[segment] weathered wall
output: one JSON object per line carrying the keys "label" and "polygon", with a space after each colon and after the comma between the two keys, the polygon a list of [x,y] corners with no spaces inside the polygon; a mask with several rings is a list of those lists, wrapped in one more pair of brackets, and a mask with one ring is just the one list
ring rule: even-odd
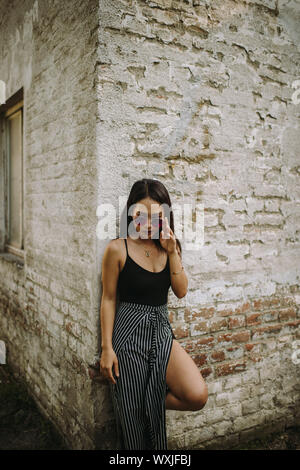
{"label": "weathered wall", "polygon": [[[170,316],[176,337],[195,360],[208,384],[209,396],[206,406],[198,412],[167,411],[169,445],[173,448],[190,448],[231,446],[264,430],[271,430],[299,420],[299,366],[292,362],[292,341],[299,336],[299,260],[299,105],[292,103],[293,83],[299,76],[299,3],[267,1],[101,1],[98,92],[102,133],[98,131],[102,162],[108,153],[119,167],[101,186],[107,199],[128,193],[134,180],[144,176],[157,177],[167,185],[174,203],[194,201],[204,204],[205,243],[200,252],[184,252],[184,261],[189,277],[189,293],[181,301],[171,294],[169,298]],[[111,174],[107,161],[107,175]]]}
{"label": "weathered wall", "polygon": [[[1,46],[0,77],[6,82],[7,98],[24,86],[24,99],[25,257],[24,267],[20,269],[11,261],[0,256],[0,290],[1,294],[0,335],[7,345],[8,363],[25,379],[43,411],[52,419],[74,448],[92,448],[94,438],[94,401],[91,397],[91,384],[87,372],[87,363],[92,362],[97,346],[98,310],[99,282],[95,260],[97,191],[95,139],[97,107],[95,81],[95,70],[98,36],[98,3],[92,0],[63,2],[27,1],[2,1],[0,16],[0,42]],[[104,405],[103,420],[111,415],[109,403]]]}
{"label": "weathered wall", "polygon": [[299,172],[297,159],[299,150],[299,106],[292,101],[293,85],[299,70],[299,12],[295,2],[229,1],[89,1],[51,2],[51,8],[40,1],[12,1],[0,9],[0,78],[6,82],[8,97],[24,85],[25,117],[25,263],[22,269],[0,256],[1,299],[0,332],[7,344],[9,361],[25,379],[44,411],[51,417],[73,448],[114,448],[114,423],[107,385],[92,385],[86,377],[86,365],[97,350],[99,326],[99,277],[101,258],[106,243],[95,238],[96,206],[103,202],[113,202],[118,208],[118,195],[127,196],[133,182],[144,176],[160,178],[168,187],[173,202],[200,202],[205,206],[205,243],[200,252],[184,251],[183,258],[189,280],[189,293],[181,300],[169,293],[170,319],[177,338],[195,360],[208,384],[209,396],[205,409],[195,412],[167,411],[169,448],[193,448],[230,446],[259,432],[299,421],[299,366],[291,362],[292,342],[299,334]]}

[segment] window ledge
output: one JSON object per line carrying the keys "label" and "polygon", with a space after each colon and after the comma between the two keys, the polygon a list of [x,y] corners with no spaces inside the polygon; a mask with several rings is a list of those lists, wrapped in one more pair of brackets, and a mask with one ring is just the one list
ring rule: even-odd
{"label": "window ledge", "polygon": [[5,252],[0,252],[0,260],[3,259],[9,262],[16,264],[17,267],[21,269],[24,267],[24,260],[21,258],[11,253]]}

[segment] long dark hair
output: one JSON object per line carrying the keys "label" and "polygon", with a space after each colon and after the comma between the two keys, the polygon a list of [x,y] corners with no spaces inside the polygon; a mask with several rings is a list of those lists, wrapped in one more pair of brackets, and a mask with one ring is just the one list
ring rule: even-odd
{"label": "long dark hair", "polygon": [[[129,208],[143,199],[148,197],[160,204],[163,204],[169,208],[169,213],[164,213],[167,217],[169,225],[175,236],[177,245],[180,251],[180,256],[182,256],[182,249],[180,241],[176,237],[174,227],[174,217],[170,197],[168,191],[163,183],[155,179],[144,178],[136,181],[132,186],[127,202],[120,218],[120,232],[122,237],[128,237],[128,228],[130,223],[133,219],[132,215],[129,215]],[[159,239],[154,238],[153,241],[159,250],[164,251],[160,243]]]}

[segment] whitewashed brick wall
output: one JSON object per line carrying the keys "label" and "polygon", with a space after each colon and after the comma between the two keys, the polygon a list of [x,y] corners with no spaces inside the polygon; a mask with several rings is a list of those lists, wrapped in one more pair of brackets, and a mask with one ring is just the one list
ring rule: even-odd
{"label": "whitewashed brick wall", "polygon": [[200,252],[183,250],[183,259],[189,279],[189,293],[180,301],[171,292],[169,298],[170,320],[177,338],[194,359],[208,384],[209,396],[206,406],[198,412],[167,411],[169,448],[217,448],[228,447],[268,431],[299,422],[299,366],[292,361],[293,341],[300,338],[299,237],[300,201],[299,194],[299,108],[295,81],[299,79],[299,1],[200,1],[87,1],[51,2],[51,8],[40,1],[22,2],[15,0],[0,8],[0,40],[8,43],[1,49],[0,78],[7,83],[8,97],[24,86],[26,148],[25,153],[25,263],[22,269],[0,256],[0,339],[7,341],[8,361],[25,380],[43,410],[53,421],[73,448],[114,448],[114,423],[108,385],[90,383],[86,367],[98,350],[101,259],[107,242],[96,238],[96,209],[99,204],[111,202],[118,208],[118,196],[127,196],[134,181],[143,177],[159,178],[167,187],[174,203],[191,202],[204,204],[205,242]]}

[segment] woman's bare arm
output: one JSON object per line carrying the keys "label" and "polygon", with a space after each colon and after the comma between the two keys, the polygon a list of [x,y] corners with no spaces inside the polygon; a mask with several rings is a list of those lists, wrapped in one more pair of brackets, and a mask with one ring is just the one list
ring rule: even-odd
{"label": "woman's bare arm", "polygon": [[[169,261],[171,277],[171,286],[174,293],[178,298],[182,298],[186,295],[188,288],[188,279],[186,275],[184,270],[181,271],[182,265],[182,254],[177,244],[176,248],[173,253],[169,254]],[[173,271],[179,274],[172,274]]]}
{"label": "woman's bare arm", "polygon": [[102,296],[100,312],[101,332],[101,345],[102,349],[108,349],[112,348],[112,336],[115,317],[116,303],[117,286],[119,274],[119,249],[117,244],[117,240],[111,240],[108,244],[105,250],[102,262]]}

